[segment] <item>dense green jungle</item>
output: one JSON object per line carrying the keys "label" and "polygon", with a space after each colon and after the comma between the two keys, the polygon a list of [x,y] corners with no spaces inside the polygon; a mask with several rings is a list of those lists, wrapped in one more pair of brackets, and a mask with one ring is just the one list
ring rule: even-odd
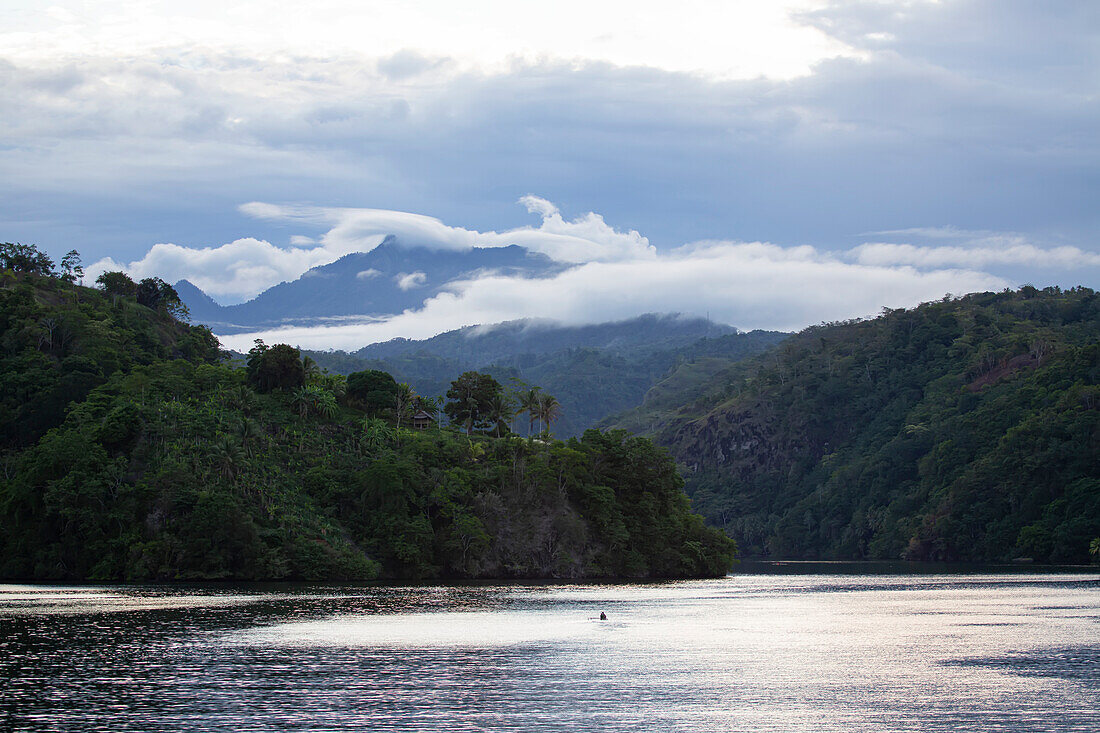
{"label": "dense green jungle", "polygon": [[[723,575],[735,560],[735,544],[691,511],[675,465],[665,450],[622,431],[590,432],[562,443],[548,433],[557,415],[554,401],[536,389],[527,409],[538,411],[536,436],[513,434],[503,411],[507,396],[497,380],[477,372],[455,374],[445,402],[421,397],[385,372],[366,370],[346,376],[326,373],[290,346],[257,344],[242,366],[230,364],[209,329],[184,323],[185,309],[172,287],[155,277],[136,283],[121,273],[105,273],[94,288],[82,287],[79,255],[70,251],[59,268],[34,246],[0,245],[0,372],[5,386],[0,401],[0,578],[45,580],[104,580],[462,578],[692,577]],[[440,410],[452,423],[442,428]]]}
{"label": "dense green jungle", "polygon": [[641,406],[604,424],[646,434],[670,449],[683,470],[694,508],[736,540],[745,556],[817,559],[898,559],[950,561],[1023,561],[1077,563],[1100,559],[1100,317],[1100,299],[1091,289],[1024,288],[947,298],[911,309],[885,310],[879,318],[821,325],[799,332],[765,354],[705,374],[687,362],[650,390]]}

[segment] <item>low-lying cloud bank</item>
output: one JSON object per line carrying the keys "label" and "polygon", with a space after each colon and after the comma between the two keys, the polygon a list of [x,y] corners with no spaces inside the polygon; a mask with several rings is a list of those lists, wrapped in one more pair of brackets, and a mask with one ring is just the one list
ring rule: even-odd
{"label": "low-lying cloud bank", "polygon": [[[210,248],[188,248],[170,244],[156,244],[142,259],[123,265],[105,259],[90,267],[92,277],[107,268],[123,268],[137,278],[155,274],[171,281],[187,278],[212,295],[231,300],[246,297],[351,252],[369,251],[391,233],[402,246],[450,250],[518,244],[571,266],[551,278],[534,279],[491,272],[451,283],[417,308],[385,319],[344,320],[337,325],[289,328],[222,337],[228,348],[247,349],[255,338],[313,348],[353,348],[396,337],[425,338],[447,330],[520,318],[543,318],[574,325],[630,318],[650,311],[703,315],[745,329],[795,330],[815,323],[874,315],[883,307],[906,307],[952,294],[1001,289],[1019,284],[1005,272],[1013,267],[1067,273],[1100,266],[1100,255],[1069,246],[1043,246],[1016,234],[939,227],[870,233],[875,240],[839,252],[758,242],[700,241],[660,253],[638,231],[619,231],[594,212],[568,221],[552,202],[527,195],[518,202],[542,219],[538,226],[483,232],[452,226],[430,216],[387,210],[285,206],[251,202],[240,209],[252,217],[325,230],[318,236],[294,235],[288,248],[249,238]],[[419,271],[394,275],[400,288],[410,290],[426,285],[429,275]],[[366,269],[358,277],[370,280],[382,273]]]}
{"label": "low-lying cloud bank", "polygon": [[1065,246],[1044,248],[1013,238],[999,246],[918,246],[910,244],[876,243],[863,244],[851,250],[855,260],[862,264],[889,266],[902,264],[920,267],[957,267],[980,268],[1001,265],[1018,265],[1034,267],[1068,269],[1100,266],[1100,253],[1087,252],[1077,247]]}
{"label": "low-lying cloud bank", "polygon": [[546,318],[570,325],[626,319],[647,312],[679,312],[703,315],[744,328],[794,330],[817,322],[873,315],[884,306],[908,306],[954,293],[1006,288],[1008,281],[990,274],[964,270],[921,271],[912,267],[884,267],[845,262],[809,247],[786,248],[760,243],[711,242],[645,260],[585,263],[546,280],[496,276],[454,283],[449,291],[427,300],[421,309],[407,311],[384,321],[317,327],[292,328],[222,337],[225,346],[246,351],[256,338],[316,349],[338,348],[349,349],[397,337],[426,338],[447,330],[520,318]]}

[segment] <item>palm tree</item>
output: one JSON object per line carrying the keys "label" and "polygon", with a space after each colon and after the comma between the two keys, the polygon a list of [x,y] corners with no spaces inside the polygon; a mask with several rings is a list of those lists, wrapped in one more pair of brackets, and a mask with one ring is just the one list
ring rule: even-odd
{"label": "palm tree", "polygon": [[560,403],[552,395],[542,395],[539,401],[538,408],[538,416],[540,423],[540,434],[543,420],[546,424],[546,431],[548,432],[553,421],[559,417],[561,409]]}
{"label": "palm tree", "polygon": [[519,413],[526,412],[529,417],[528,437],[532,432],[532,428],[533,424],[538,417],[540,397],[540,387],[534,387],[521,393],[519,399]]}
{"label": "palm tree", "polygon": [[423,411],[434,419],[437,419],[443,404],[443,398],[440,396],[429,397],[417,396],[415,405],[416,409]]}
{"label": "palm tree", "polygon": [[229,393],[229,398],[233,406],[239,408],[248,415],[254,406],[255,400],[255,394],[248,386],[241,384]]}
{"label": "palm tree", "polygon": [[246,456],[250,458],[255,454],[252,447],[259,435],[259,430],[255,422],[249,418],[245,417],[240,422],[238,426],[237,434],[241,441]]}
{"label": "palm tree", "polygon": [[502,394],[498,393],[491,398],[487,405],[487,416],[494,425],[494,430],[497,438],[501,437],[501,428],[508,429],[508,422],[510,418],[514,413],[513,409],[514,404],[510,398]]}
{"label": "palm tree", "polygon": [[347,380],[345,375],[338,374],[334,375],[327,375],[327,384],[332,393],[337,400],[341,400],[346,396],[347,390]]}
{"label": "palm tree", "polygon": [[318,364],[309,355],[302,355],[302,363],[305,381],[308,384],[314,381],[321,374],[321,370]]}
{"label": "palm tree", "polygon": [[211,453],[221,473],[225,478],[233,479],[243,460],[243,453],[240,447],[228,435],[224,435],[212,446]]}

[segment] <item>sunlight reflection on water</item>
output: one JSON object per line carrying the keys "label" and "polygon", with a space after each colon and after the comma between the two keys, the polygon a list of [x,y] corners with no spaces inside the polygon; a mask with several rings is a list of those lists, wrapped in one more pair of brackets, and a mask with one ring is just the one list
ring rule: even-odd
{"label": "sunlight reflection on water", "polygon": [[930,730],[1097,731],[1100,727],[1100,579],[1095,575],[837,575],[743,575],[712,581],[653,584],[388,587],[252,586],[217,588],[0,586],[0,728],[18,730],[352,730],[833,731]]}
{"label": "sunlight reflection on water", "polygon": [[501,611],[433,612],[397,615],[342,615],[315,621],[281,624],[229,634],[225,642],[249,645],[416,647],[480,648],[581,639],[591,633],[592,623],[573,614],[515,610]]}

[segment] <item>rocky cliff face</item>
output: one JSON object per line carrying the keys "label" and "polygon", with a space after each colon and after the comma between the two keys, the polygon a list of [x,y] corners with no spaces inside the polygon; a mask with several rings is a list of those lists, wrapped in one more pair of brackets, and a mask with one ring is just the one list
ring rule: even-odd
{"label": "rocky cliff face", "polygon": [[732,477],[744,480],[759,472],[777,470],[788,461],[792,446],[785,426],[781,425],[769,403],[763,400],[755,400],[745,405],[732,405],[716,410],[697,420],[681,425],[673,434],[670,440],[676,459],[694,473],[706,467],[720,469]]}

